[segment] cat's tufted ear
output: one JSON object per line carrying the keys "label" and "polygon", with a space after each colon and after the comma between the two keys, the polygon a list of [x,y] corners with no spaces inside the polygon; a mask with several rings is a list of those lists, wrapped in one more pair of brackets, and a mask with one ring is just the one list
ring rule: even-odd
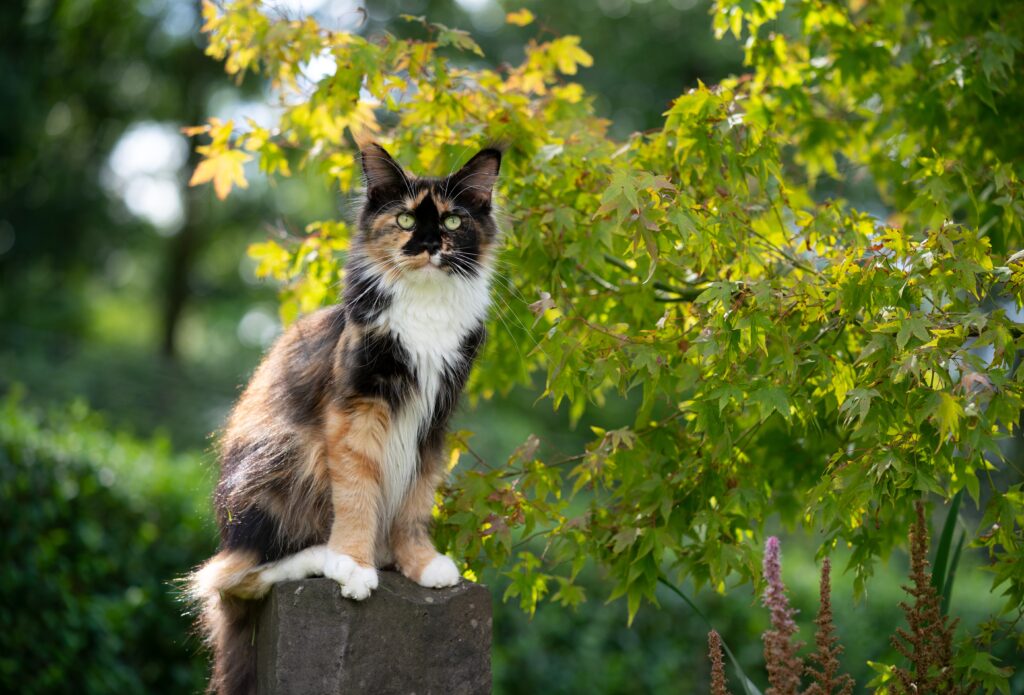
{"label": "cat's tufted ear", "polygon": [[475,155],[457,172],[449,177],[449,189],[451,197],[471,202],[474,206],[489,207],[491,202],[493,187],[498,177],[502,155],[500,149],[489,147],[482,150]]}
{"label": "cat's tufted ear", "polygon": [[376,143],[370,143],[361,148],[361,163],[367,190],[367,196],[371,198],[378,194],[404,190],[407,186],[407,176],[401,167],[382,146]]}

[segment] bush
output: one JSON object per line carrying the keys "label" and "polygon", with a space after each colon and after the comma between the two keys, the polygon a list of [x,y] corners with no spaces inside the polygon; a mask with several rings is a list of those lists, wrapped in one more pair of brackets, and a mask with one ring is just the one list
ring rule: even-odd
{"label": "bush", "polygon": [[173,455],[166,441],[142,441],[105,432],[98,417],[79,404],[64,412],[53,411],[43,416],[25,410],[15,394],[0,403],[0,515],[6,559],[0,571],[0,692],[181,693],[200,689],[205,666],[197,640],[189,639],[189,620],[173,582],[211,550],[215,539],[205,501],[210,484],[197,456]]}

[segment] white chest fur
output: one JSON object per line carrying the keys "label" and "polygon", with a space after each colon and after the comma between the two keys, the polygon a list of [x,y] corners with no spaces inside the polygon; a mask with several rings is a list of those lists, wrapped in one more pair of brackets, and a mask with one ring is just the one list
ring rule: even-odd
{"label": "white chest fur", "polygon": [[409,274],[392,285],[392,300],[389,308],[380,316],[379,323],[397,337],[410,359],[410,368],[416,378],[416,387],[402,405],[392,423],[385,446],[383,486],[384,498],[384,512],[388,521],[394,519],[406,494],[415,478],[418,462],[418,445],[421,433],[431,420],[446,368],[460,358],[460,347],[465,337],[479,326],[486,316],[489,304],[490,271],[482,270],[476,278],[467,279],[432,270]]}

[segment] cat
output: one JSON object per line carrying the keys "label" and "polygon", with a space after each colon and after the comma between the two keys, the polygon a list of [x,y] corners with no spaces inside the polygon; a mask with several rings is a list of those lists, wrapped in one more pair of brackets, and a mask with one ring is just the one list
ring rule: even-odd
{"label": "cat", "polygon": [[377,568],[391,565],[420,585],[437,588],[455,585],[461,577],[454,561],[436,551],[429,534],[435,491],[445,472],[443,449],[445,430],[485,336],[484,322],[490,305],[490,281],[500,238],[491,203],[503,153],[496,147],[483,148],[457,172],[441,179],[411,176],[377,143],[360,149],[366,192],[346,263],[342,302],[297,320],[271,348],[232,411],[220,444],[220,477],[213,497],[220,534],[220,550],[189,577],[189,594],[199,605],[199,628],[214,655],[209,693],[248,695],[255,692],[254,604],[278,581],[323,575],[339,582],[344,597],[365,600],[378,585]]}

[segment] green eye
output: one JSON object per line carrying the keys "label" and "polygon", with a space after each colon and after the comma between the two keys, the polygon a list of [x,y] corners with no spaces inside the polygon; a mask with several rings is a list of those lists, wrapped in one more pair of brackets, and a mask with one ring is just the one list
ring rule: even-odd
{"label": "green eye", "polygon": [[415,219],[413,215],[407,212],[397,215],[397,222],[400,227],[407,230],[412,228],[415,224]]}
{"label": "green eye", "polygon": [[461,218],[455,215],[451,215],[444,218],[443,222],[444,226],[447,230],[453,231],[457,229],[461,226]]}

